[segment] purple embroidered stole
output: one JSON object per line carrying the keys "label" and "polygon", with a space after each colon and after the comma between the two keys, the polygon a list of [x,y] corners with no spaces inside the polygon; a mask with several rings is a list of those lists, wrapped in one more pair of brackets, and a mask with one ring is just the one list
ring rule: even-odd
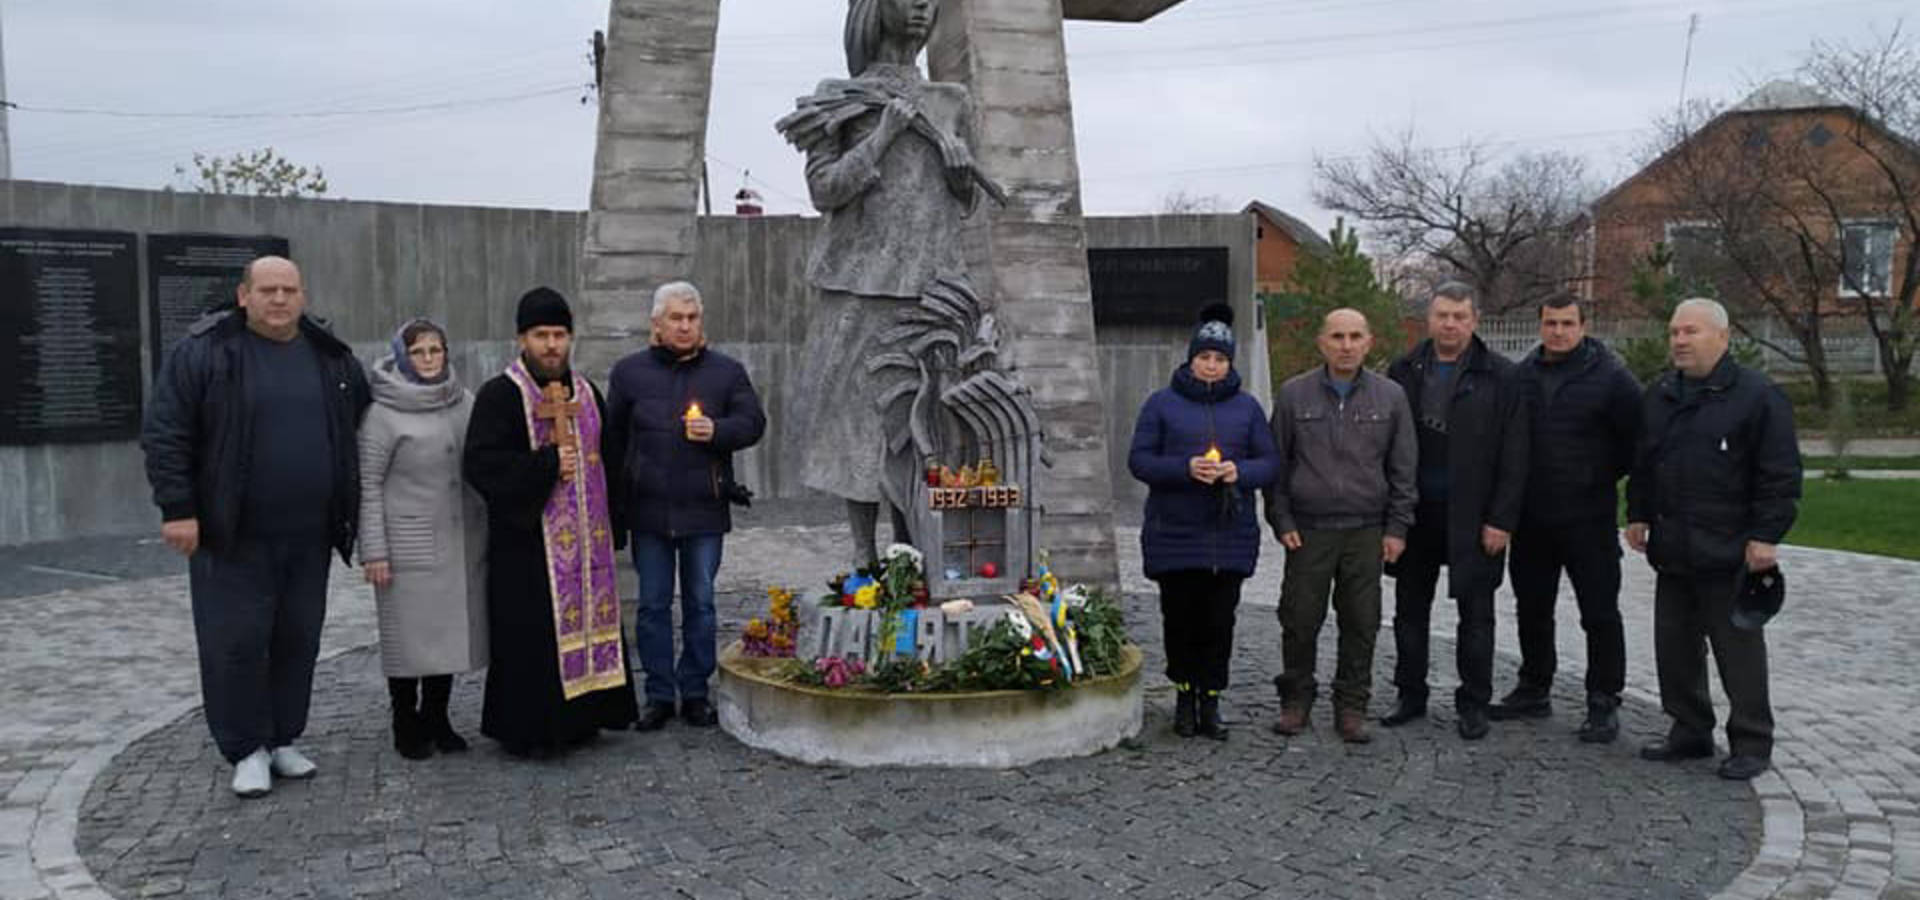
{"label": "purple embroidered stole", "polygon": [[[582,451],[579,472],[572,481],[558,481],[542,513],[548,581],[552,599],[560,680],[567,701],[587,693],[623,685],[627,677],[605,468],[599,453],[602,421],[587,380],[576,374],[572,376],[572,395],[579,409],[575,422]],[[537,450],[551,441],[556,422],[536,416],[542,398],[540,385],[517,357],[505,371],[522,393],[531,447]]]}

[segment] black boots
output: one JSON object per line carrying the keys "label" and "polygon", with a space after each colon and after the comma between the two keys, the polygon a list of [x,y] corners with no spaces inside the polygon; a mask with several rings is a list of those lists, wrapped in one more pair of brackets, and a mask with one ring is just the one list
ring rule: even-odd
{"label": "black boots", "polygon": [[402,757],[411,760],[424,759],[432,755],[433,750],[418,708],[417,688],[418,680],[409,678],[388,678],[388,684],[392,708],[394,747]]}
{"label": "black boots", "polygon": [[1617,738],[1620,728],[1618,714],[1619,699],[1611,696],[1597,695],[1589,697],[1587,716],[1577,731],[1578,738],[1581,742],[1592,743],[1611,743]]}
{"label": "black boots", "polygon": [[1185,738],[1194,736],[1197,732],[1197,700],[1195,692],[1188,686],[1177,686],[1173,729],[1176,735]]}
{"label": "black boots", "polygon": [[444,753],[456,753],[468,750],[468,742],[454,731],[447,716],[452,684],[452,675],[440,675],[422,678],[422,698],[420,713],[426,736],[430,739],[437,750]]}
{"label": "black boots", "polygon": [[1206,691],[1200,693],[1197,699],[1196,722],[1196,730],[1199,735],[1218,741],[1225,741],[1228,737],[1228,731],[1221,718],[1219,707],[1219,691]]}
{"label": "black boots", "polygon": [[388,678],[393,718],[394,747],[403,758],[417,760],[429,757],[436,749],[446,754],[468,750],[468,743],[452,729],[448,716],[452,679],[450,674],[419,679],[407,678]]}
{"label": "black boots", "polygon": [[1397,727],[1425,717],[1427,713],[1426,697],[1415,697],[1403,693],[1398,698],[1394,707],[1380,719],[1382,725],[1389,727]]}
{"label": "black boots", "polygon": [[1485,738],[1490,730],[1490,717],[1486,707],[1474,706],[1457,709],[1457,730],[1462,740],[1475,741]]}
{"label": "black boots", "polygon": [[1504,721],[1546,718],[1552,715],[1550,695],[1544,691],[1521,687],[1517,687],[1487,710],[1492,721]]}

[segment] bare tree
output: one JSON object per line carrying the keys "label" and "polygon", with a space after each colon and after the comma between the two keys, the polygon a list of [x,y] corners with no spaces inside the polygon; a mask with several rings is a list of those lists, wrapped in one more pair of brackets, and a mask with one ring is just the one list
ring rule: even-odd
{"label": "bare tree", "polygon": [[1582,159],[1562,153],[1522,153],[1503,158],[1483,142],[1471,142],[1448,148],[1418,147],[1409,131],[1392,140],[1377,140],[1363,157],[1323,157],[1315,159],[1315,202],[1363,222],[1388,255],[1404,260],[1428,258],[1479,289],[1488,312],[1498,313],[1524,307],[1566,290],[1571,280],[1568,226],[1594,191]]}
{"label": "bare tree", "polygon": [[1218,195],[1200,195],[1191,193],[1184,189],[1178,189],[1163,195],[1160,204],[1160,213],[1172,215],[1217,213],[1226,211],[1226,201]]}
{"label": "bare tree", "polygon": [[[1920,59],[1898,30],[1866,47],[1814,43],[1801,67],[1804,86],[1777,83],[1763,88],[1741,106],[1724,108],[1701,102],[1661,125],[1665,148],[1653,172],[1672,203],[1671,219],[1692,222],[1687,238],[1675,241],[1676,264],[1702,289],[1715,294],[1742,315],[1736,318],[1744,335],[1806,368],[1823,408],[1834,400],[1832,365],[1825,344],[1828,323],[1835,315],[1858,315],[1873,335],[1888,385],[1888,407],[1902,410],[1909,400],[1912,363],[1920,336],[1914,326],[1916,291],[1920,291],[1920,254],[1896,252],[1903,235],[1909,247],[1920,225],[1920,151],[1911,138],[1920,109]],[[1785,327],[1792,341],[1774,340],[1753,324],[1767,318]],[[1817,91],[1780,102],[1779,91]]]}
{"label": "bare tree", "polygon": [[227,157],[193,153],[191,168],[186,165],[175,165],[176,176],[190,181],[187,188],[201,193],[238,194],[277,197],[324,196],[328,190],[328,183],[321,168],[296,165],[268,146],[259,150],[238,152]]}
{"label": "bare tree", "polygon": [[[1845,292],[1853,296],[1874,339],[1888,387],[1888,409],[1903,410],[1910,399],[1910,376],[1920,333],[1916,326],[1916,296],[1920,291],[1920,242],[1920,96],[1920,49],[1897,25],[1890,33],[1865,46],[1815,41],[1801,69],[1802,77],[1818,89],[1856,111],[1855,119],[1837,137],[1865,163],[1857,173],[1819,165],[1811,152],[1797,153],[1793,173],[1805,191],[1818,199],[1823,221],[1815,248],[1841,272]],[[1882,253],[1886,258],[1886,279],[1877,278]],[[1901,237],[1908,243],[1903,261],[1896,251]],[[1869,217],[1888,228],[1874,228],[1860,222]]]}

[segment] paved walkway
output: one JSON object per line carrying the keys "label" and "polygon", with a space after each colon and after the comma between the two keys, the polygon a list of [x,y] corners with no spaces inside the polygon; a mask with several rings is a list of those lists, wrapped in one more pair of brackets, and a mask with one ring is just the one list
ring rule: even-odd
{"label": "paved walkway", "polygon": [[[1525,896],[1566,857],[1605,855],[1608,847],[1582,847],[1579,829],[1516,841],[1471,802],[1474,784],[1499,785],[1497,810],[1550,820],[1575,813],[1566,785],[1600,777],[1607,829],[1632,827],[1663,842],[1626,841],[1638,863],[1574,878],[1596,896],[1848,897],[1920,898],[1920,754],[1915,753],[1920,623],[1908,608],[1920,594],[1920,564],[1790,548],[1783,555],[1795,582],[1792,606],[1772,629],[1779,770],[1731,796],[1757,798],[1762,832],[1716,801],[1729,795],[1707,765],[1668,768],[1631,760],[1631,745],[1580,749],[1566,735],[1578,717],[1568,703],[1553,721],[1501,726],[1477,754],[1451,737],[1447,717],[1366,748],[1373,764],[1356,768],[1326,736],[1284,743],[1253,727],[1274,713],[1264,682],[1277,663],[1270,612],[1246,610],[1233,709],[1245,722],[1227,747],[1193,749],[1155,732],[1138,751],[1015,773],[933,776],[936,795],[954,800],[947,820],[888,813],[895,790],[921,786],[922,773],[862,774],[794,767],[746,753],[717,735],[677,732],[656,748],[640,735],[616,735],[590,754],[628,768],[664,759],[716,793],[667,791],[656,805],[675,817],[720,798],[743,810],[762,800],[759,779],[808,782],[809,790],[767,795],[819,845],[782,856],[783,866],[835,870],[832,855],[857,850],[902,868],[922,864],[926,853],[885,836],[914,828],[961,855],[931,867],[958,875],[945,890],[880,882],[850,893],[976,895],[997,874],[1011,891],[1047,893],[1045,873],[1077,865],[1098,891],[1154,893],[1162,872],[1178,872],[1186,893],[1256,894],[1269,887],[1319,895]],[[177,851],[150,870],[173,874],[141,892],[219,893],[229,877],[286,875],[252,854],[212,852],[200,873],[180,838],[195,821],[244,838],[288,821],[261,819],[274,803],[324,810],[329,790],[392,801],[351,812],[388,835],[396,808],[490,772],[496,754],[485,744],[465,763],[404,768],[385,746],[372,654],[348,651],[327,664],[315,731],[330,775],[259,804],[235,805],[199,722],[183,579],[173,576],[0,601],[0,898],[104,898],[92,864],[142,859],[144,841]],[[639,797],[599,800],[622,783],[593,780],[600,767],[563,765],[539,773],[540,790],[509,780],[498,796],[541,828],[524,834],[578,880],[579,890],[629,896],[655,878],[695,895],[731,896],[719,877],[780,845],[728,849],[712,830],[642,852],[578,838],[648,812]],[[731,545],[721,587],[740,605],[776,573],[797,586],[817,583],[833,570],[840,529],[784,526],[741,534]],[[413,832],[423,844],[382,849],[378,868],[476,858],[469,868],[510,879],[517,857],[498,833],[437,825],[431,803]],[[1116,829],[1131,836],[1089,856],[1046,855],[1037,837],[1060,823],[1020,809],[1023,802],[1062,803],[1108,784],[1147,792],[1134,804],[1108,804],[1082,843]],[[1662,727],[1651,701],[1650,576],[1633,558],[1626,592],[1635,739]],[[1255,872],[1176,834],[1150,832],[1158,809],[1209,799],[1228,829],[1199,832],[1229,848],[1252,839],[1281,867]],[[330,655],[363,645],[372,638],[368,593],[339,570],[325,644]],[[313,896],[406,892],[380,875],[353,877],[355,856],[346,853],[346,873],[301,872]],[[1419,785],[1449,785],[1461,795],[1410,811],[1402,791],[1411,771]],[[1247,592],[1248,606],[1270,606],[1277,593],[1277,550]],[[1576,672],[1581,658],[1577,627],[1563,622],[1563,661]],[[1292,853],[1259,837],[1267,832],[1308,835]],[[1150,728],[1164,729],[1165,690],[1150,693]],[[1244,787],[1293,801],[1283,808],[1247,803]],[[1135,626],[1144,638],[1156,620],[1136,601]],[[1684,828],[1663,830],[1661,812],[1677,805]],[[559,820],[563,798],[579,798],[579,818]],[[1477,883],[1459,858],[1501,876]],[[989,809],[1009,810],[998,832],[983,817]],[[686,766],[711,761],[735,767],[718,773]],[[1466,844],[1426,841],[1455,830]],[[990,848],[1011,844],[1026,851],[994,857]],[[1127,589],[1142,596],[1150,586],[1132,577]],[[777,887],[782,866],[759,870]],[[472,684],[460,694],[471,723]],[[1452,809],[1445,829],[1430,817]],[[1437,696],[1452,679],[1436,674]]]}

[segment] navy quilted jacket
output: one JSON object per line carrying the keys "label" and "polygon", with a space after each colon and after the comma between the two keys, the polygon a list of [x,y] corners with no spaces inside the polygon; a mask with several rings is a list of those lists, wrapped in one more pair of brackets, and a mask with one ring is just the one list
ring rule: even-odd
{"label": "navy quilted jacket", "polygon": [[[1253,397],[1241,391],[1237,370],[1213,385],[1202,383],[1184,363],[1173,375],[1170,386],[1153,393],[1140,410],[1129,452],[1129,468],[1134,477],[1149,486],[1141,538],[1145,572],[1150,578],[1181,570],[1201,570],[1251,576],[1258,561],[1260,538],[1255,492],[1272,485],[1277,473],[1277,453],[1263,408]],[[1189,475],[1189,460],[1217,444],[1223,459],[1235,462],[1240,474],[1236,485],[1204,485]]]}

